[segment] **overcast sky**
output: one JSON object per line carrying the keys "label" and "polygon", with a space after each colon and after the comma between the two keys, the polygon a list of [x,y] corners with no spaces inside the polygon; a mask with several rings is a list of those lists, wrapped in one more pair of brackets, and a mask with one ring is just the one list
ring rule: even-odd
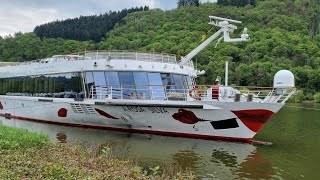
{"label": "overcast sky", "polygon": [[[138,6],[142,6],[146,5],[151,8],[172,9],[176,7],[177,1],[175,0],[0,0],[0,35],[2,36],[15,33],[19,31],[24,32],[29,32],[33,31],[34,27],[41,24],[59,19],[60,20],[64,19],[77,17],[81,15],[85,15],[102,14],[111,10],[119,10],[132,7]],[[215,0],[201,0],[202,2],[213,1]]]}

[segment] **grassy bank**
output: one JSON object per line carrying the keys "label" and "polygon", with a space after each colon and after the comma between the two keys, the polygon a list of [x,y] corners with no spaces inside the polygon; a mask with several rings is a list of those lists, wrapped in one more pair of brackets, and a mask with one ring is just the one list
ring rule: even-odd
{"label": "grassy bank", "polygon": [[121,160],[110,154],[110,148],[103,148],[97,152],[89,149],[85,149],[64,144],[55,143],[50,141],[49,137],[44,134],[33,133],[26,130],[12,128],[8,127],[0,126],[0,178],[3,179],[64,179],[195,179],[192,175],[186,176],[176,171],[160,172],[158,167],[145,170],[134,162],[129,160]]}

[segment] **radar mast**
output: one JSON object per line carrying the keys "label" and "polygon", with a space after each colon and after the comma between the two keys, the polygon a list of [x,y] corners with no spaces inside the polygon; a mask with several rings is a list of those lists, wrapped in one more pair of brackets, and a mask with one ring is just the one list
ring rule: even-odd
{"label": "radar mast", "polygon": [[[220,29],[196,48],[189,53],[189,54],[184,57],[181,58],[181,62],[178,64],[181,66],[185,65],[187,63],[196,55],[217,38],[223,34],[224,35],[218,39],[217,45],[222,39],[226,42],[238,42],[247,41],[250,39],[248,34],[247,33],[247,28],[244,28],[243,33],[240,38],[230,38],[230,33],[234,32],[237,28],[238,27],[230,23],[235,23],[239,24],[243,22],[235,20],[214,16],[209,16],[210,20],[209,24],[213,26],[220,27]],[[204,72],[200,73],[203,74],[203,73]]]}

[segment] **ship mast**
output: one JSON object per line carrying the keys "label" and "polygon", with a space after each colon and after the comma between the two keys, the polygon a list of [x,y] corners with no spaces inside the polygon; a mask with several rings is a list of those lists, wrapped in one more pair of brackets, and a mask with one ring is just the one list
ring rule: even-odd
{"label": "ship mast", "polygon": [[240,38],[230,38],[230,33],[237,29],[237,26],[229,23],[239,23],[237,24],[243,23],[240,21],[223,18],[215,16],[209,16],[210,20],[209,24],[215,26],[220,27],[220,30],[219,30],[210,37],[187,55],[186,56],[181,58],[181,62],[178,64],[181,66],[185,65],[187,63],[196,55],[201,51],[213,41],[221,35],[223,34],[224,35],[218,39],[217,45],[223,38],[225,42],[236,42],[247,41],[249,40],[249,36],[247,33],[247,28],[244,28],[243,34],[242,34]]}

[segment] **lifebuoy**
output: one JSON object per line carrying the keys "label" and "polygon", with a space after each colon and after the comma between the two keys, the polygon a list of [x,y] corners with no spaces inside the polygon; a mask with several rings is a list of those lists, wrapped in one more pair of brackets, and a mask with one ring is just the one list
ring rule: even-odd
{"label": "lifebuoy", "polygon": [[202,93],[201,89],[197,88],[192,88],[189,92],[189,96],[194,99],[200,99],[202,95]]}

